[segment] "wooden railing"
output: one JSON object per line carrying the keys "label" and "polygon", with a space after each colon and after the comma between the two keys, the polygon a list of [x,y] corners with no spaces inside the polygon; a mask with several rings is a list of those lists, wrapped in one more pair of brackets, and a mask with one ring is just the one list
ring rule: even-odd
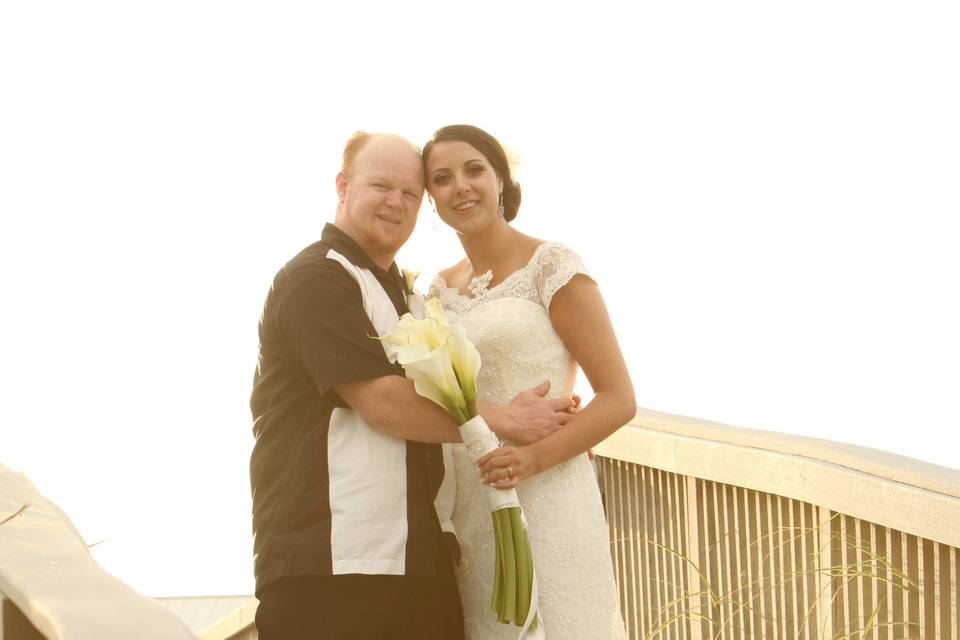
{"label": "wooden railing", "polygon": [[[629,424],[596,448],[599,478],[611,534],[612,552],[623,612],[631,638],[675,640],[960,639],[958,620],[958,575],[960,571],[960,472],[878,451],[821,440],[743,429],[643,410]],[[67,517],[35,490],[26,478],[0,465],[0,520],[30,505],[0,528],[0,599],[4,600],[0,638],[192,638],[189,630],[166,610],[108,575],[95,563]]]}
{"label": "wooden railing", "polygon": [[864,638],[873,640],[958,638],[958,577],[960,561],[960,472],[878,451],[831,442],[732,427],[643,410],[633,421],[597,448],[598,469],[611,535],[612,550],[623,610],[631,638],[772,640]]}

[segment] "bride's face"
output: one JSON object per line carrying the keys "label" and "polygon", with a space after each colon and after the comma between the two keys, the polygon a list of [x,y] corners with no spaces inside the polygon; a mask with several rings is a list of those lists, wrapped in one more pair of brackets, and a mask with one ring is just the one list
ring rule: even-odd
{"label": "bride's face", "polygon": [[498,210],[502,182],[484,155],[468,143],[459,141],[445,141],[432,145],[427,162],[427,189],[442,220],[461,234],[479,232],[493,222],[502,219]]}

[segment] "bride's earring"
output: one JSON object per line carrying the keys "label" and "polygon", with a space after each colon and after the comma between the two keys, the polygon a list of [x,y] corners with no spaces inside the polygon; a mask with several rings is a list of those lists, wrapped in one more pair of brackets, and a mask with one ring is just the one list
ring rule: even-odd
{"label": "bride's earring", "polygon": [[498,208],[498,212],[501,217],[505,217],[505,210],[503,200],[503,195],[502,190],[499,195]]}

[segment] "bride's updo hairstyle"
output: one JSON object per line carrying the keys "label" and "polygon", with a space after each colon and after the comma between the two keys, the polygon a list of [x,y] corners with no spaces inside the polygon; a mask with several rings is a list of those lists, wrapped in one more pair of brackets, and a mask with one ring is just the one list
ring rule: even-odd
{"label": "bride's updo hairstyle", "polygon": [[509,164],[504,150],[499,142],[492,136],[478,127],[467,125],[449,125],[437,130],[432,137],[424,146],[422,153],[425,173],[428,158],[434,144],[442,142],[453,141],[465,142],[473,147],[483,154],[503,183],[503,193],[504,219],[509,222],[515,218],[521,202],[521,188],[512,178]]}

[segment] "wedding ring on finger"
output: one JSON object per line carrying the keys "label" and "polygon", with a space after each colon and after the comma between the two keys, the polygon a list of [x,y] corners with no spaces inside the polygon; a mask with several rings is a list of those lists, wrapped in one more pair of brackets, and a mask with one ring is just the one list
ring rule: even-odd
{"label": "wedding ring on finger", "polygon": [[507,468],[506,466],[506,480],[508,480],[509,481],[512,476],[512,466],[508,466]]}

